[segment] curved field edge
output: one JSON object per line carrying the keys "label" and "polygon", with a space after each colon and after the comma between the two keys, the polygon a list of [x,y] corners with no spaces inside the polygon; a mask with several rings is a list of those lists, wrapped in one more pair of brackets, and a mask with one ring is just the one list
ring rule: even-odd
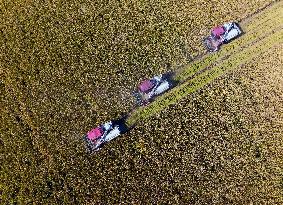
{"label": "curved field edge", "polygon": [[260,41],[256,43],[252,46],[238,53],[224,61],[223,61],[221,65],[213,67],[213,68],[203,73],[191,80],[174,89],[158,99],[147,107],[143,109],[138,110],[130,116],[127,122],[130,125],[135,123],[139,120],[147,118],[156,113],[161,111],[166,107],[177,102],[177,101],[191,93],[196,91],[212,81],[223,74],[228,71],[236,68],[242,64],[251,60],[255,57],[266,51],[275,45],[283,42],[283,33],[282,29],[274,33]]}

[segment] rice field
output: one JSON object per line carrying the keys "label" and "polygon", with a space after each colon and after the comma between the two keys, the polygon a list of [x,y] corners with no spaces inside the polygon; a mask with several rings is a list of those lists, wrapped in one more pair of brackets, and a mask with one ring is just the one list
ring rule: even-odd
{"label": "rice field", "polygon": [[[282,53],[283,43],[269,50],[258,58],[243,65],[231,73],[227,74],[207,85],[202,89],[171,105],[159,113],[147,119],[129,134],[132,145],[120,150],[128,153],[121,156],[120,160],[132,156],[135,163],[130,169],[134,169],[138,175],[130,178],[131,186],[128,179],[119,187],[131,187],[132,183],[136,187],[132,189],[135,194],[128,193],[128,198],[137,200],[133,203],[139,204],[141,198],[143,203],[154,204],[162,203],[172,204],[281,204],[283,200],[282,174],[283,166],[282,156],[283,148],[283,105]],[[109,150],[105,151],[109,155],[116,145],[111,144]],[[136,196],[135,190],[143,190],[147,189]],[[118,139],[122,142],[128,141],[129,137]],[[116,168],[122,172],[122,168]]]}
{"label": "rice field", "polygon": [[[0,159],[1,163],[0,202],[4,204],[252,204],[283,204],[282,148],[283,124],[282,38],[281,20],[278,7],[274,7],[273,14],[265,13],[256,21],[251,15],[273,2],[260,0],[244,1],[172,1],[86,1],[21,1],[0,2],[1,28],[0,36],[1,46],[0,64],[1,118]],[[81,138],[84,133],[98,124],[129,111],[132,107],[131,93],[139,80],[168,70],[179,71],[184,84],[182,88],[186,93],[177,100],[157,110],[149,108],[147,115],[133,114],[133,121],[140,121],[132,131],[109,144],[95,156],[86,154]],[[230,20],[246,19],[245,29],[251,34],[244,36],[214,55],[206,56],[198,62],[191,61],[204,52],[201,41],[211,27]],[[187,87],[195,78],[195,83],[206,82],[192,92]],[[248,47],[238,47],[244,42],[248,42]],[[224,70],[225,65],[231,65],[232,69]],[[212,79],[205,74],[214,72]],[[157,102],[163,102],[161,97]]]}

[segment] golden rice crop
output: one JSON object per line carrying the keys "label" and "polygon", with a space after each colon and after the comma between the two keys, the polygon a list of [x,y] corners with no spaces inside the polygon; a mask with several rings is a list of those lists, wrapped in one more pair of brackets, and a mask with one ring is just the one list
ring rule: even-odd
{"label": "golden rice crop", "polygon": [[[246,138],[247,133],[265,132],[268,127],[257,128],[252,120],[258,120],[259,116],[249,119],[248,114],[254,112],[256,102],[262,106],[266,101],[255,96],[248,101],[240,101],[252,93],[249,87],[251,81],[247,80],[247,85],[239,84],[246,89],[238,89],[239,94],[234,97],[233,87],[238,85],[232,80],[221,80],[176,105],[172,105],[165,111],[139,126],[128,134],[116,140],[95,156],[86,155],[81,137],[87,130],[98,124],[129,111],[132,107],[131,91],[141,79],[176,68],[189,62],[194,57],[203,52],[200,41],[209,31],[212,26],[231,20],[239,20],[246,17],[272,1],[257,0],[247,1],[175,1],[171,0],[159,1],[90,1],[86,0],[74,1],[22,1],[1,1],[0,63],[1,119],[1,137],[0,144],[2,168],[0,192],[5,203],[62,204],[78,203],[87,204],[155,203],[159,202],[175,204],[226,202],[232,201],[239,197],[239,202],[244,202],[253,196],[262,201],[255,187],[260,183],[260,179],[272,177],[279,182],[275,168],[277,158],[272,158],[264,143],[268,138],[258,138],[256,146],[250,138]],[[266,194],[265,189],[259,190],[272,202],[280,199],[273,185],[274,181],[266,182],[266,186],[274,191]],[[275,112],[278,123],[266,125],[280,131],[280,117],[279,112],[270,108],[269,112]],[[250,191],[243,193],[240,186],[251,183]],[[262,172],[258,172],[256,164],[268,166]],[[259,162],[252,158],[251,153],[259,153]],[[251,106],[243,115],[237,113],[247,106]],[[267,156],[269,163],[263,164],[266,160],[260,156]],[[277,149],[273,147],[271,153],[278,153]],[[267,173],[269,167],[275,174]],[[276,71],[277,60],[272,67]],[[241,135],[239,142],[235,135]],[[248,147],[256,151],[250,153]],[[227,132],[231,138],[225,138]],[[245,178],[244,173],[252,178]]]}

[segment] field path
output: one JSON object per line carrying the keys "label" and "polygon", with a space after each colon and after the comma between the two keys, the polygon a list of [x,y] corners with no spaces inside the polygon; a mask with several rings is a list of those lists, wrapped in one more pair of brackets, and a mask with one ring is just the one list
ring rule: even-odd
{"label": "field path", "polygon": [[283,1],[274,3],[274,4],[239,24],[245,33],[241,37],[222,47],[220,51],[216,53],[201,56],[201,57],[182,69],[181,69],[176,72],[175,79],[179,81],[179,85],[163,95],[159,97],[152,103],[146,107],[141,107],[134,111],[128,119],[127,124],[132,125],[159,112],[190,94],[200,89],[211,82],[218,77],[231,70],[235,69],[257,57],[269,49],[279,44],[283,43]]}

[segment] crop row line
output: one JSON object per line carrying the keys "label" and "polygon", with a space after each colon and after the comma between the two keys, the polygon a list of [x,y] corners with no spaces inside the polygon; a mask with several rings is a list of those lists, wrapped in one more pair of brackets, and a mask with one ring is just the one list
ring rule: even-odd
{"label": "crop row line", "polygon": [[213,67],[214,68],[203,73],[191,80],[186,82],[175,89],[174,89],[167,93],[156,101],[151,104],[147,107],[143,109],[138,110],[128,119],[127,124],[134,124],[138,119],[140,120],[145,119],[156,113],[161,111],[169,105],[176,103],[176,102],[189,94],[194,92],[206,85],[216,78],[220,76],[229,70],[231,70],[239,66],[244,63],[249,61],[271,48],[278,43],[283,43],[283,31],[280,30],[265,38],[260,41],[249,48],[238,53],[231,59],[226,59],[221,65]]}
{"label": "crop row line", "polygon": [[[262,35],[257,36],[253,36],[249,38],[254,40],[250,41],[243,46],[242,47],[238,46],[237,45],[237,49],[231,49],[231,52],[228,52],[227,55],[224,55],[218,58],[213,62],[209,65],[198,70],[194,70],[195,72],[193,73],[184,80],[180,82],[183,82],[188,79],[190,79],[199,74],[221,63],[222,63],[222,61],[228,58],[236,53],[237,53],[241,50],[242,50],[251,46],[256,42],[271,34],[275,31],[281,29],[282,29],[283,21],[282,21],[280,26],[272,29],[268,29],[267,32],[262,33]],[[239,44],[241,44],[240,41]]]}
{"label": "crop row line", "polygon": [[264,10],[257,14],[253,17],[253,22],[255,23],[243,23],[243,27],[248,30],[252,30],[256,28],[262,24],[270,20],[271,20],[282,13],[282,11],[283,1],[281,1]]}
{"label": "crop row line", "polygon": [[[271,8],[265,10],[263,15],[258,16],[254,19],[253,23],[248,24],[244,24],[242,25],[245,32],[249,32],[251,34],[258,32],[263,30],[263,26],[270,25],[275,25],[273,20],[281,19],[283,12],[282,13],[282,8],[276,4],[277,5],[273,5],[273,9],[271,13],[270,12]],[[182,80],[182,77],[186,75],[185,74],[187,71],[189,76],[192,73],[190,72],[194,73],[194,69],[190,70],[189,67],[197,68],[199,67],[200,69],[204,67],[210,65],[208,64],[221,56],[221,55],[230,50],[234,48],[237,41],[237,40],[233,42],[225,46],[217,53],[212,54],[208,56],[206,55],[196,61],[188,66],[187,67],[184,72],[177,76],[177,80]],[[244,43],[246,38],[245,36],[238,39],[238,41],[242,42],[243,41]],[[261,18],[259,19],[256,18]]]}
{"label": "crop row line", "polygon": [[200,59],[195,62],[187,67],[184,71],[177,75],[175,78],[178,81],[183,81],[192,76],[203,69],[204,69],[210,65],[215,64],[228,56],[232,55],[235,52],[242,49],[242,45],[249,45],[258,40],[256,39],[266,35],[268,35],[266,31],[271,29],[278,25],[283,23],[283,11],[281,15],[277,15],[277,17],[272,19],[273,20],[272,22],[268,22],[265,24],[261,24],[261,26],[251,32],[248,33],[241,37],[242,38],[237,39],[226,46],[225,46],[217,53],[212,54],[204,59]]}
{"label": "crop row line", "polygon": [[[246,19],[242,19],[244,20],[240,21],[240,24],[242,28],[245,32],[253,33],[253,32],[258,30],[262,25],[266,25],[267,23],[267,26],[270,21],[275,21],[273,20],[281,15],[282,16],[283,1],[279,2],[277,2],[274,4],[266,7],[258,13],[254,14]],[[203,55],[196,57],[195,61],[188,64],[190,65],[193,63],[195,63],[201,61],[207,57],[207,55],[205,52]],[[224,48],[221,49],[221,51],[226,50],[228,50],[229,46],[225,45]],[[210,58],[213,55],[209,55]],[[218,52],[217,54],[221,53],[222,52]],[[250,21],[252,18],[252,24],[251,21]]]}

